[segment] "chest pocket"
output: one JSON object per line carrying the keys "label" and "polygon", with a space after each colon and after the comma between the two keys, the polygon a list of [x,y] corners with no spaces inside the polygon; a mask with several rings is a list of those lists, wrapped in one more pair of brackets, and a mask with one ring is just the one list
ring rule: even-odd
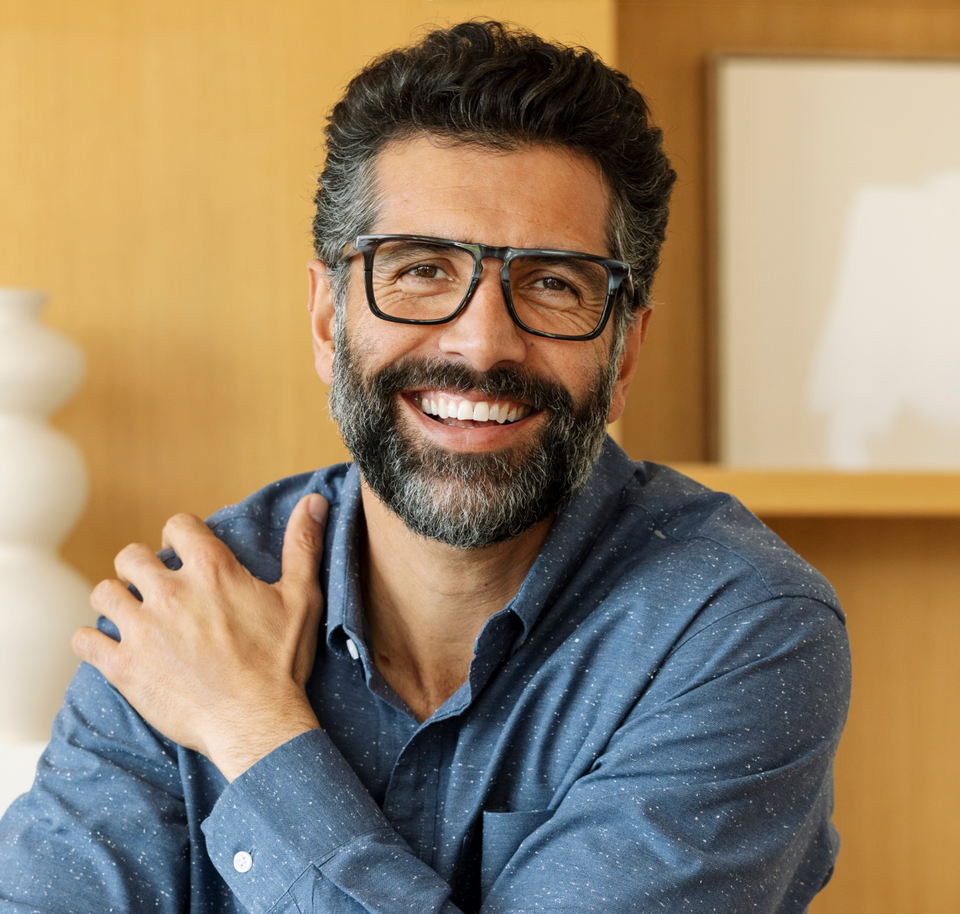
{"label": "chest pocket", "polygon": [[515,812],[483,812],[482,827],[482,850],[480,875],[481,891],[481,899],[485,899],[491,887],[525,839],[543,824],[549,820],[553,814],[553,809]]}

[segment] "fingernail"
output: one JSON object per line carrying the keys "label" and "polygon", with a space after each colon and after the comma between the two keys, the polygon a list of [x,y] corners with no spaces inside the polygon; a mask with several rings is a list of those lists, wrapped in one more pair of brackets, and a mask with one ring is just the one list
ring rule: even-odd
{"label": "fingernail", "polygon": [[327,517],[328,509],[328,504],[326,500],[318,494],[313,494],[309,496],[308,505],[308,512],[313,519],[319,523],[324,523]]}

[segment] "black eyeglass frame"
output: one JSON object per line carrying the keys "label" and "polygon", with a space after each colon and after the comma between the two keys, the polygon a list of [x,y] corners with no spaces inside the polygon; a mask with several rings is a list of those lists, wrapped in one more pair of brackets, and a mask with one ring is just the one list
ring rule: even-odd
{"label": "black eyeglass frame", "polygon": [[[479,282],[483,268],[482,260],[486,258],[499,259],[502,263],[500,271],[501,284],[509,314],[516,325],[526,332],[537,336],[560,340],[585,341],[594,339],[602,333],[612,313],[621,287],[625,288],[631,298],[635,297],[630,265],[622,261],[579,252],[548,249],[521,249],[463,242],[426,236],[399,234],[378,234],[374,235],[359,235],[340,258],[341,263],[359,252],[363,258],[365,287],[368,304],[373,314],[383,320],[397,323],[421,325],[435,325],[450,322],[459,316],[469,303]],[[474,263],[473,273],[462,301],[448,317],[429,319],[402,318],[389,315],[381,311],[376,304],[373,287],[373,260],[377,248],[386,241],[414,241],[449,246],[466,251],[472,255]],[[531,328],[520,319],[513,303],[509,279],[510,263],[518,257],[531,255],[549,257],[573,257],[602,265],[605,269],[608,280],[607,297],[597,327],[589,333],[578,335],[555,334]]]}

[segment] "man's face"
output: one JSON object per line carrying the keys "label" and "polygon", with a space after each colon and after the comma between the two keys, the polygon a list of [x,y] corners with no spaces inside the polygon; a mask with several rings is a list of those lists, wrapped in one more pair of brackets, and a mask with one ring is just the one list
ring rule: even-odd
{"label": "man's face", "polygon": [[[607,419],[620,413],[639,342],[638,330],[629,332],[623,366],[609,363],[613,320],[599,339],[583,342],[550,340],[527,334],[511,321],[499,282],[499,261],[485,261],[482,278],[466,310],[450,323],[425,327],[384,322],[371,314],[365,299],[360,258],[354,259],[347,295],[335,336],[331,335],[330,293],[320,264],[312,267],[314,332],[319,374],[332,385],[330,407],[367,486],[414,531],[458,547],[475,547],[509,539],[555,513],[585,480],[602,446]],[[540,146],[503,154],[478,146],[450,146],[422,137],[389,145],[377,160],[379,214],[373,233],[413,234],[514,247],[564,249],[606,255],[608,190],[594,162],[568,152]]]}

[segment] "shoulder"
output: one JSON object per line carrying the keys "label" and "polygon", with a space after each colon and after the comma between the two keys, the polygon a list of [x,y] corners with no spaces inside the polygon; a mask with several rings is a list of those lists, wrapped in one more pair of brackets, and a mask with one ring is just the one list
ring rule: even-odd
{"label": "shoulder", "polygon": [[623,489],[621,501],[624,524],[642,534],[656,556],[655,561],[664,573],[680,574],[691,586],[700,581],[710,592],[719,586],[737,585],[751,591],[754,599],[804,598],[822,604],[843,619],[836,595],[826,579],[732,495],[714,491],[665,466],[644,462],[638,463],[634,479]]}
{"label": "shoulder", "polygon": [[223,508],[211,515],[207,522],[211,527],[225,532],[244,523],[251,523],[259,526],[283,529],[297,501],[305,495],[316,492],[322,495],[334,506],[340,503],[353,464],[343,463],[277,480],[263,487],[241,501]]}
{"label": "shoulder", "polygon": [[579,528],[593,543],[544,622],[559,660],[583,669],[582,653],[589,652],[591,670],[606,677],[597,691],[596,707],[611,706],[618,721],[634,711],[648,740],[650,720],[662,714],[666,730],[680,725],[682,708],[692,709],[687,723],[696,727],[709,719],[728,722],[748,718],[749,703],[757,701],[757,728],[775,706],[790,720],[817,719],[817,733],[828,735],[826,746],[839,735],[849,698],[850,669],[849,646],[842,612],[836,594],[824,577],[731,495],[713,491],[664,466],[638,462],[604,502],[602,515]]}
{"label": "shoulder", "polygon": [[843,616],[835,593],[825,578],[732,495],[713,491],[670,468],[650,462],[635,463],[610,440],[587,485],[560,515],[522,597],[531,597],[535,605],[565,604],[567,595],[575,594],[582,612],[607,612],[654,624],[661,632],[681,638],[731,613],[754,607],[774,607],[782,600],[794,601],[842,626]]}
{"label": "shoulder", "polygon": [[828,581],[731,495],[711,490],[665,466],[623,461],[617,483],[604,489],[601,497],[571,505],[562,538],[565,543],[579,542],[580,551],[562,566],[566,572],[553,583],[551,610],[538,622],[561,642],[567,636],[600,646],[613,668],[635,670],[640,691],[662,673],[671,657],[690,675],[698,669],[711,669],[720,657],[722,667],[787,652],[799,657],[799,645],[816,643],[835,667],[839,682],[849,677],[844,615]]}
{"label": "shoulder", "polygon": [[[337,527],[338,519],[344,511],[349,511],[360,490],[353,464],[343,463],[284,478],[268,484],[241,501],[218,510],[206,520],[210,529],[229,546],[242,564],[256,577],[271,582],[279,579],[283,537],[290,514],[299,500],[309,493],[320,493],[331,503],[327,526],[328,532]],[[171,552],[165,552],[160,555],[172,567],[176,567],[179,561]]]}

